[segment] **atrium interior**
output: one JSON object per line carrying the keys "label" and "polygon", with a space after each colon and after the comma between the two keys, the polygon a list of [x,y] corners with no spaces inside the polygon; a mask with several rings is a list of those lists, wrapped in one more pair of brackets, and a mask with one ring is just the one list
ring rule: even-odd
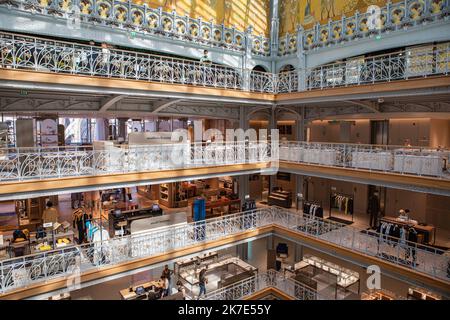
{"label": "atrium interior", "polygon": [[305,0],[0,0],[0,300],[450,300],[450,2],[445,0],[389,0],[331,1]]}

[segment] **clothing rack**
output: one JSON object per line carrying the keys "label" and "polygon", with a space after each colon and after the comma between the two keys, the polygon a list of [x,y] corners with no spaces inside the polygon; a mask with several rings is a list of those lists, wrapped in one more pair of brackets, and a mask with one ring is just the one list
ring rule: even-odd
{"label": "clothing rack", "polygon": [[[323,210],[322,203],[323,202],[314,200],[312,201],[304,201],[303,204],[303,212],[304,214],[311,215],[315,217],[323,218]],[[315,206],[313,207],[315,207],[314,213],[312,215],[310,212],[311,207]]]}
{"label": "clothing rack", "polygon": [[347,204],[344,204],[344,209],[346,205],[347,207],[347,211],[346,209],[348,215],[351,215],[351,222],[355,221],[354,220],[354,196],[352,195],[339,192],[332,192],[330,195],[330,203],[329,218],[333,217],[332,216],[332,208],[339,209],[339,211],[343,211],[339,208],[337,208],[333,206],[335,198],[338,197],[343,197],[348,199]]}

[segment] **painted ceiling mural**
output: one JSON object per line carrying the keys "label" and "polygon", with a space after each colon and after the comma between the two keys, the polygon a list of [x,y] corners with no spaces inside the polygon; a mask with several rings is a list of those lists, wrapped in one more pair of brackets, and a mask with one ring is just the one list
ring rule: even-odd
{"label": "painted ceiling mural", "polygon": [[171,12],[174,10],[180,15],[187,15],[193,18],[201,18],[208,22],[212,19],[215,24],[223,24],[228,27],[234,26],[243,32],[249,25],[253,25],[253,34],[261,34],[268,35],[270,26],[269,20],[270,12],[270,0],[132,0],[138,4],[147,3],[148,7],[155,8],[162,7],[164,11]]}
{"label": "painted ceiling mural", "polygon": [[[327,23],[329,19],[338,19],[342,17],[342,15],[351,16],[357,10],[361,13],[365,12],[370,5],[376,5],[382,7],[386,5],[387,0],[280,0],[279,4],[280,26],[280,34],[293,33],[295,30],[297,24],[300,24],[307,29],[317,22],[322,23]],[[393,0],[394,3],[402,0]]]}

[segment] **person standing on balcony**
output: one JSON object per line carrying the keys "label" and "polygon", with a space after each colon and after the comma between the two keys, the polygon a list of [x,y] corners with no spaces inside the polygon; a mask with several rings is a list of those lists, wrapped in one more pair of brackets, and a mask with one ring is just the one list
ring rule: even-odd
{"label": "person standing on balcony", "polygon": [[211,59],[209,58],[209,54],[208,50],[204,50],[203,55],[200,60],[200,64],[201,63],[205,65],[210,65],[211,63]]}

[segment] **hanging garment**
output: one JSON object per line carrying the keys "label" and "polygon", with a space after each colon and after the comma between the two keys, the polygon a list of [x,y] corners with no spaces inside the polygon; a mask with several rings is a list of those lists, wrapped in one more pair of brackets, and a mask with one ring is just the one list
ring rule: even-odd
{"label": "hanging garment", "polygon": [[408,241],[415,242],[417,242],[418,239],[417,232],[414,228],[410,228],[408,231]]}
{"label": "hanging garment", "polygon": [[406,233],[407,233],[404,227],[400,228],[400,243],[404,245],[406,242]]}

